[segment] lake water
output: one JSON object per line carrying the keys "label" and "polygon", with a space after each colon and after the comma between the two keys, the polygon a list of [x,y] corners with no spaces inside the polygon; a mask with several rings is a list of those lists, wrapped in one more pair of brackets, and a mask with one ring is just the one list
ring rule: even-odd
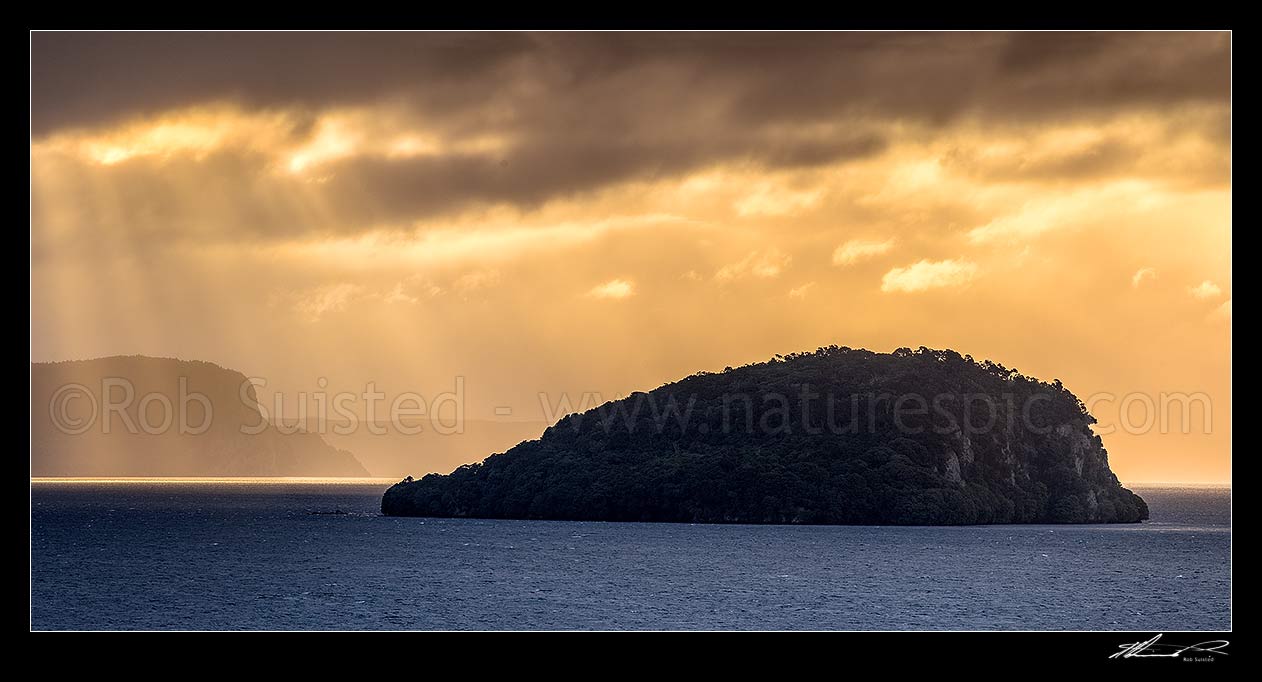
{"label": "lake water", "polygon": [[1223,489],[1136,489],[1151,506],[1152,521],[1135,525],[922,527],[755,526],[391,518],[377,515],[383,484],[279,483],[36,483],[32,485],[31,552],[31,620],[33,629],[790,629],[1173,630],[1230,628],[1230,491]]}

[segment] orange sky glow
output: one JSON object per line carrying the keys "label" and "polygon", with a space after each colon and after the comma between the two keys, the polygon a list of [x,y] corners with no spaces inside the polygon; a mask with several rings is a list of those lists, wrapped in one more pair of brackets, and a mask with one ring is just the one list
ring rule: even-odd
{"label": "orange sky glow", "polygon": [[[32,362],[131,354],[206,360],[267,380],[267,393],[330,390],[441,393],[464,381],[466,419],[547,419],[540,396],[623,395],[690,375],[832,344],[886,352],[902,347],[950,348],[1064,384],[1091,407],[1115,472],[1123,482],[1229,482],[1231,474],[1231,142],[1230,35],[1218,33],[1054,34],[283,34],[32,34],[31,226]],[[446,463],[369,467],[374,477],[451,468]]]}

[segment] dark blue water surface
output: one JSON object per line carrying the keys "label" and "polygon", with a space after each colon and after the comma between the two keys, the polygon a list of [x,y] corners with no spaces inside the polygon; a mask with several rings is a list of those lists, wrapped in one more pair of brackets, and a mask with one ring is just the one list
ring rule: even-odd
{"label": "dark blue water surface", "polygon": [[419,519],[378,516],[382,485],[281,483],[38,483],[32,489],[31,619],[33,629],[959,629],[1012,630],[1114,629],[1143,630],[1226,629],[1230,627],[1230,491],[1223,489],[1138,489],[1151,506],[1152,521],[1135,525],[935,527],[760,526]]}

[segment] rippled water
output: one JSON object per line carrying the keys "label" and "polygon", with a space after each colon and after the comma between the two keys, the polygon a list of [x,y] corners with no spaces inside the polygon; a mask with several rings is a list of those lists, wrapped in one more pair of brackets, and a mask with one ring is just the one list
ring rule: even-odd
{"label": "rippled water", "polygon": [[934,527],[808,527],[418,519],[379,517],[380,484],[35,483],[32,492],[32,628],[43,629],[1108,629],[1147,630],[1230,628],[1230,507],[1228,490],[1139,489],[1152,509],[1152,521],[1138,525]]}

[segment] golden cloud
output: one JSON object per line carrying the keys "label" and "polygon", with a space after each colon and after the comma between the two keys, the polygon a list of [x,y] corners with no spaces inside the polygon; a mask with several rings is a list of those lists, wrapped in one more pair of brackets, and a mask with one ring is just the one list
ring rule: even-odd
{"label": "golden cloud", "polygon": [[941,261],[922,260],[908,266],[892,268],[882,277],[881,288],[882,292],[920,292],[930,289],[961,286],[971,282],[977,272],[976,264],[961,260],[950,259]]}

